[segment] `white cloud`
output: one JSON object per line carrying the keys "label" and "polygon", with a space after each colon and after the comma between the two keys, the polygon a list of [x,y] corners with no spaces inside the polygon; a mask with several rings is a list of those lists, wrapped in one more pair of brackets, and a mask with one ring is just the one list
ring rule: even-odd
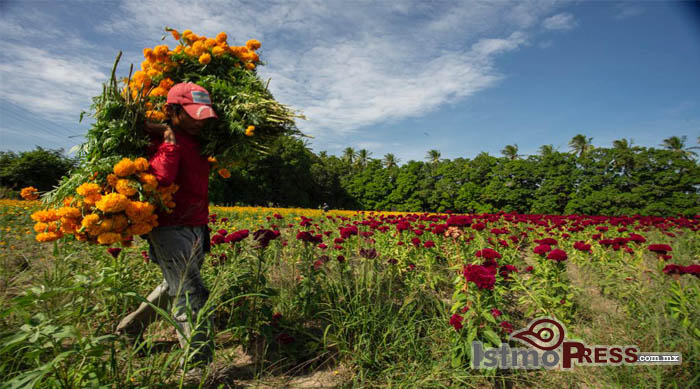
{"label": "white cloud", "polygon": [[613,17],[614,19],[621,20],[626,19],[640,15],[646,10],[637,4],[631,3],[633,4],[627,3],[621,3],[615,5]]}
{"label": "white cloud", "polygon": [[[89,103],[89,98],[100,91],[100,83],[106,80],[113,56],[119,50],[124,50],[121,71],[125,62],[140,63],[141,48],[157,44],[165,26],[211,36],[221,31],[227,31],[231,43],[241,43],[250,38],[262,40],[261,57],[268,65],[259,69],[261,77],[271,80],[270,87],[278,100],[302,111],[310,119],[299,123],[301,130],[315,137],[313,145],[347,144],[346,137],[364,128],[425,114],[468,97],[497,83],[506,76],[498,72],[497,57],[534,42],[528,30],[537,25],[556,7],[552,1],[524,2],[439,2],[408,1],[392,3],[364,1],[312,0],[294,2],[252,2],[243,4],[220,0],[203,2],[126,0],[120,3],[104,3],[111,17],[79,30],[66,26],[60,32],[70,44],[62,53],[36,43],[25,52],[7,42],[0,44],[4,54],[0,61],[0,77],[7,81],[0,91],[0,96],[37,112],[69,115],[71,119]],[[57,27],[55,17],[45,17],[43,23],[34,25],[19,17],[0,19],[0,26],[19,31],[36,31],[50,35]],[[556,27],[576,23],[568,13],[547,18],[547,25]],[[71,12],[80,13],[84,3],[71,3]],[[172,46],[174,41],[168,36],[166,42]],[[57,96],[50,103],[45,96]]]}
{"label": "white cloud", "polygon": [[4,53],[0,60],[0,79],[4,80],[0,91],[0,98],[22,107],[37,114],[65,120],[75,121],[81,109],[87,109],[91,102],[90,98],[97,92],[101,90],[101,83],[106,80],[107,75],[99,70],[102,66],[83,57],[72,56],[68,54],[58,55],[43,49],[35,48],[0,41],[0,51]]}
{"label": "white cloud", "polygon": [[545,19],[542,24],[545,29],[552,30],[568,30],[572,29],[577,26],[577,22],[572,14],[564,12],[552,16]]}

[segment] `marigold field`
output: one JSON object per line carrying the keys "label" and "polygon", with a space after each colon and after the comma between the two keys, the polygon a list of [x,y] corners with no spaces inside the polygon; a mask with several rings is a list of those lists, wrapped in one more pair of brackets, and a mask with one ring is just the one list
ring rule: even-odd
{"label": "marigold field", "polygon": [[[161,280],[161,270],[148,259],[146,242],[138,237],[127,247],[82,243],[69,234],[51,243],[38,243],[30,215],[42,207],[38,201],[0,200],[0,302],[0,375],[3,387],[163,387],[194,386],[224,388],[247,386],[276,387],[620,387],[697,387],[700,383],[700,216],[689,218],[525,215],[501,213],[471,215],[229,207],[210,207],[211,251],[201,272],[211,293],[208,305],[216,327],[216,353],[198,385],[192,384],[177,365],[184,352],[178,345],[168,311],[150,327],[140,343],[113,334],[119,320],[136,307]],[[682,352],[683,364],[666,366],[579,366],[571,370],[479,370],[470,368],[471,342],[477,340],[490,347],[509,341],[509,334],[541,316],[555,317],[566,325],[568,338],[580,339],[590,345],[637,345],[641,351]]]}

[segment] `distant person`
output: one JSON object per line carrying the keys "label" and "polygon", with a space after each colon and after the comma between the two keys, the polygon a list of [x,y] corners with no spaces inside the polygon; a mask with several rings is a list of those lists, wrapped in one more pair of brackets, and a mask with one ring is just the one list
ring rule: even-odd
{"label": "distant person", "polygon": [[328,204],[324,202],[322,206],[323,213],[324,212],[328,212],[329,208],[330,208]]}

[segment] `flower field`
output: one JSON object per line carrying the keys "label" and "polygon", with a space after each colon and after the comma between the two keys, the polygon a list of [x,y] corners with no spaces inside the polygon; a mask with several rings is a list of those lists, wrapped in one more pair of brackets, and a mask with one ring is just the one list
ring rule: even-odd
{"label": "flower field", "polygon": [[[202,379],[202,387],[270,386],[475,387],[696,387],[700,381],[700,218],[526,215],[501,213],[472,215],[230,207],[210,207],[211,252],[201,272],[211,293],[208,303],[217,331],[215,358]],[[138,238],[124,246],[81,243],[69,235],[48,244],[38,242],[30,215],[40,209],[40,202],[0,200],[0,298],[3,304],[0,316],[0,373],[7,387],[174,387],[187,382],[178,369],[180,350],[167,312],[146,332],[145,341],[134,343],[113,334],[119,319],[134,309],[161,280],[160,268],[149,261],[146,242]],[[555,317],[566,324],[568,337],[599,345],[637,345],[641,351],[682,352],[682,366],[610,366],[578,367],[571,371],[543,370],[471,370],[470,342],[477,340],[492,347],[509,341],[509,334],[541,315]]]}

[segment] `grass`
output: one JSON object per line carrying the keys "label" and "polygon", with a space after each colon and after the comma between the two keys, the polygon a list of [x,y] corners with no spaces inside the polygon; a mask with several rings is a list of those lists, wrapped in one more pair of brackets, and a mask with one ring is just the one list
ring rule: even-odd
{"label": "grass", "polygon": [[[179,347],[167,313],[146,331],[144,342],[135,344],[112,335],[120,318],[134,309],[162,277],[156,265],[144,263],[140,253],[147,248],[142,240],[113,259],[104,248],[67,240],[55,246],[34,243],[26,204],[3,205],[0,221],[0,375],[7,378],[0,387],[184,387],[229,388],[245,386],[292,387],[330,386],[345,387],[547,387],[690,388],[698,386],[700,339],[694,331],[700,328],[698,278],[686,275],[677,280],[660,272],[659,260],[641,248],[633,255],[596,248],[596,255],[576,253],[568,246],[565,281],[573,302],[571,313],[568,333],[590,344],[636,344],[644,351],[681,351],[685,362],[679,366],[578,367],[571,371],[514,371],[486,372],[452,364],[456,331],[449,325],[455,263],[478,247],[441,251],[446,246],[439,243],[437,251],[398,249],[389,233],[345,243],[345,262],[339,262],[334,254],[322,259],[320,251],[294,240],[295,229],[282,230],[287,245],[276,239],[264,253],[245,244],[240,250],[216,246],[202,274],[211,291],[209,304],[217,330],[215,360],[206,370],[200,383],[188,384],[177,363],[184,353]],[[500,310],[507,311],[516,330],[533,318],[525,312],[546,300],[547,284],[527,283],[528,276],[536,280],[536,274],[523,276],[524,289],[510,285]],[[675,262],[686,265],[696,262],[700,253],[700,237],[688,230],[672,239],[654,230],[646,234],[649,241],[673,243]],[[219,216],[229,215],[230,221],[216,228],[255,228],[276,210],[234,212],[219,209]],[[533,263],[531,245],[506,259],[521,268]],[[376,247],[380,258],[369,259],[357,254],[357,246]],[[295,223],[296,213],[286,213],[282,224]],[[312,268],[315,260],[324,260],[318,271]]]}

